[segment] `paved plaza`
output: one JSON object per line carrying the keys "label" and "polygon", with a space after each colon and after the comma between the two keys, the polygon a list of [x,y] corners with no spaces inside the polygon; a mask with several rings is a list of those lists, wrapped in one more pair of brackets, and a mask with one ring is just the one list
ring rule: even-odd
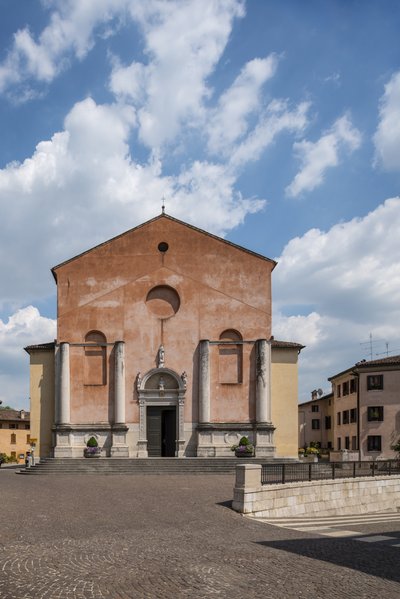
{"label": "paved plaza", "polygon": [[[233,481],[232,475],[210,475],[56,476],[21,476],[9,469],[0,469],[0,599],[97,599],[209,598],[316,599],[373,598],[398,599],[400,592],[400,518],[366,518],[351,523],[351,531],[360,533],[360,537],[324,535],[308,527],[295,529],[245,518],[230,509]],[[335,530],[342,530],[339,521]],[[360,543],[362,536],[369,540]]]}

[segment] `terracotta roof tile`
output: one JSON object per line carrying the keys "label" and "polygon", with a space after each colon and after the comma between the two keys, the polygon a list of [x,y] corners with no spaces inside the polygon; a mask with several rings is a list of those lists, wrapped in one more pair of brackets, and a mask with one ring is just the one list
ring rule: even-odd
{"label": "terracotta roof tile", "polygon": [[16,421],[14,420],[23,421],[29,423],[30,417],[30,412],[23,410],[22,411],[24,414],[24,418],[21,418],[21,410],[7,409],[1,409],[0,407],[0,421]]}
{"label": "terracotta roof tile", "polygon": [[395,355],[397,356],[392,356],[384,358],[374,360],[364,361],[357,362],[355,366],[358,368],[363,368],[363,367],[367,368],[371,366],[380,365],[399,365],[400,363],[400,355]]}
{"label": "terracotta roof tile", "polygon": [[50,351],[54,350],[55,346],[55,342],[53,340],[53,342],[31,345],[24,348],[24,349],[28,354],[32,351],[39,350],[46,351]]}

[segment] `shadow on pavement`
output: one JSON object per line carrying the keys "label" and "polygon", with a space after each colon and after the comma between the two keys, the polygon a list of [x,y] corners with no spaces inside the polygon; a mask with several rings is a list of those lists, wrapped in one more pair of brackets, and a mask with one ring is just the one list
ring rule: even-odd
{"label": "shadow on pavement", "polygon": [[392,537],[393,541],[363,542],[347,538],[314,538],[273,541],[260,541],[255,543],[259,545],[322,561],[349,568],[391,581],[400,582],[400,547],[390,546],[396,543],[400,544],[400,531],[392,531],[387,533],[361,534],[358,538],[378,536]]}
{"label": "shadow on pavement", "polygon": [[232,500],[226,500],[228,501],[219,502],[218,501],[216,505],[217,505],[230,509],[232,509]]}

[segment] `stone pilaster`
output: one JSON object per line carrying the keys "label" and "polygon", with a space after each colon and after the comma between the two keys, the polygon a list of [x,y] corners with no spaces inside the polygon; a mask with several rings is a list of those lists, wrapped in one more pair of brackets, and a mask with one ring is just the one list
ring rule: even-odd
{"label": "stone pilaster", "polygon": [[206,423],[210,422],[210,377],[209,354],[209,340],[200,340],[199,355],[200,358],[199,363],[199,423]]}
{"label": "stone pilaster", "polygon": [[58,412],[59,424],[70,424],[70,350],[69,343],[64,342],[59,345],[59,403]]}
{"label": "stone pilaster", "polygon": [[271,352],[270,345],[265,339],[261,339],[256,342],[256,419],[257,423],[267,423],[271,422]]}
{"label": "stone pilaster", "polygon": [[70,419],[70,347],[68,342],[62,342],[56,347],[55,360],[55,373],[56,377],[55,384],[55,440],[54,457],[72,457],[71,434],[69,429]]}
{"label": "stone pilaster", "polygon": [[114,346],[115,350],[115,358],[114,383],[115,387],[114,392],[114,422],[117,424],[125,424],[125,343],[122,341],[117,341]]}
{"label": "stone pilaster", "polygon": [[127,428],[125,424],[125,343],[122,341],[117,341],[114,346],[115,367],[114,368],[114,424],[112,428],[112,438],[111,457],[129,457],[129,449],[127,445],[126,438]]}
{"label": "stone pilaster", "polygon": [[275,453],[273,438],[274,427],[271,420],[271,345],[266,339],[261,339],[256,342],[256,424],[255,439],[256,453],[257,457],[274,457]]}

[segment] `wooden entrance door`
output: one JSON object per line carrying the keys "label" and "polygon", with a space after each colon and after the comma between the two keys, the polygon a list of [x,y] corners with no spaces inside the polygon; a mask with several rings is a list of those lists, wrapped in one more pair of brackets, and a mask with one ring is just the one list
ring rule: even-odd
{"label": "wooden entrance door", "polygon": [[176,407],[172,406],[149,406],[147,409],[147,444],[149,457],[175,457],[176,453]]}

